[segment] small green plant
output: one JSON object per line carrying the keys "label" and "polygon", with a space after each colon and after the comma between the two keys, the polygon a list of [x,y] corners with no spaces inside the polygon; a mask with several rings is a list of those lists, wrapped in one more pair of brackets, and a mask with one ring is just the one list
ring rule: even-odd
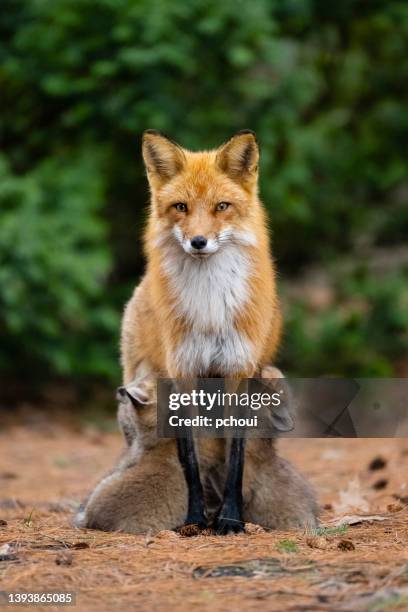
{"label": "small green plant", "polygon": [[323,536],[344,535],[348,530],[348,525],[344,524],[337,527],[319,527],[312,530],[312,535],[317,536]]}
{"label": "small green plant", "polygon": [[288,539],[283,539],[277,543],[277,549],[279,552],[288,553],[295,553],[299,551],[299,549],[295,541]]}
{"label": "small green plant", "polygon": [[33,520],[32,520],[34,509],[32,509],[29,514],[28,516],[23,519],[23,525],[27,527],[31,527],[33,524]]}

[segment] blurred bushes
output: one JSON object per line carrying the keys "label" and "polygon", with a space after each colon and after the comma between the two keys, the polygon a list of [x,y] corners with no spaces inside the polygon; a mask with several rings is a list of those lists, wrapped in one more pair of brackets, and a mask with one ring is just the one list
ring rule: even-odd
{"label": "blurred bushes", "polygon": [[293,301],[284,293],[287,305],[286,335],[282,357],[283,364],[294,375],[333,376],[342,375],[351,377],[408,376],[408,264],[400,270],[390,274],[380,275],[358,266],[346,276],[330,268],[330,279],[326,285],[310,289]]}
{"label": "blurred bushes", "polygon": [[[274,249],[283,280],[301,272],[309,264],[324,266],[345,256],[361,259],[378,247],[391,248],[407,239],[408,228],[407,143],[408,5],[402,0],[345,0],[334,4],[316,0],[259,0],[255,2],[202,0],[167,2],[163,0],[3,0],[0,21],[0,126],[2,143],[0,195],[0,327],[1,331],[0,368],[16,375],[21,369],[41,375],[96,375],[118,380],[117,343],[120,309],[143,268],[140,239],[147,193],[139,149],[141,131],[148,127],[160,128],[190,148],[212,147],[245,126],[256,130],[262,147],[262,196],[270,212],[274,234]],[[356,318],[342,314],[342,305],[349,297],[339,290],[336,303],[314,316],[298,301],[287,305],[288,327],[283,361],[289,370],[311,375],[326,371],[330,357],[330,371],[350,374],[391,373],[407,344],[407,322],[399,303],[406,277],[398,270],[394,279],[358,278],[346,289],[350,295],[363,296],[368,308]],[[310,316],[316,323],[310,333]]]}
{"label": "blurred bushes", "polygon": [[3,330],[0,354],[1,371],[27,379],[49,370],[65,375],[76,374],[97,374],[107,376],[117,368],[112,339],[117,332],[118,318],[106,293],[107,274],[111,261],[104,243],[108,239],[105,222],[98,216],[103,200],[103,185],[98,168],[97,155],[91,151],[84,151],[78,159],[47,158],[34,168],[20,177],[13,175],[5,159],[0,157],[0,203],[1,213],[0,236],[0,305]]}

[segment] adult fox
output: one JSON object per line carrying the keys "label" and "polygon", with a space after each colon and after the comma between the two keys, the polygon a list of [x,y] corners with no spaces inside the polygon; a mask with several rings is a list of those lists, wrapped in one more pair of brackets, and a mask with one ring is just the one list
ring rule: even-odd
{"label": "adult fox", "polygon": [[[266,364],[272,361],[277,349],[281,328],[281,318],[275,283],[275,272],[270,250],[265,213],[258,196],[258,146],[254,133],[248,130],[241,131],[215,151],[190,152],[156,131],[147,130],[143,137],[143,153],[151,194],[151,204],[145,239],[147,270],[126,308],[123,320],[121,346],[125,385],[154,373],[175,379],[199,377],[224,377],[239,379],[251,377]],[[220,533],[243,531],[242,504],[242,485],[244,454],[244,440],[232,439],[229,452],[229,464],[223,502],[215,526]],[[186,523],[206,524],[203,494],[193,440],[189,438],[178,440],[179,457],[183,467],[189,491],[189,499]],[[213,455],[216,462],[225,451],[225,442],[218,440],[200,440],[200,446],[207,457]]]}

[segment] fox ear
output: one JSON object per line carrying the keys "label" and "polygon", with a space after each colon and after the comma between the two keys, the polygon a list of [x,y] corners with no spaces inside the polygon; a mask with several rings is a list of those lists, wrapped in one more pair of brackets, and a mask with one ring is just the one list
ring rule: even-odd
{"label": "fox ear", "polygon": [[131,383],[130,385],[124,386],[119,387],[116,392],[116,398],[119,403],[125,403],[129,399],[134,406],[139,407],[140,405],[149,404],[151,401],[147,393],[148,389],[139,384]]}
{"label": "fox ear", "polygon": [[146,130],[143,135],[143,142],[142,147],[144,160],[148,175],[149,181],[153,187],[164,183],[172,178],[181,171],[185,162],[185,156],[181,147],[156,130]]}
{"label": "fox ear", "polygon": [[232,137],[228,142],[221,146],[216,155],[216,162],[221,170],[235,180],[242,182],[251,182],[256,181],[258,168],[259,154],[255,133],[249,130],[242,130]]}

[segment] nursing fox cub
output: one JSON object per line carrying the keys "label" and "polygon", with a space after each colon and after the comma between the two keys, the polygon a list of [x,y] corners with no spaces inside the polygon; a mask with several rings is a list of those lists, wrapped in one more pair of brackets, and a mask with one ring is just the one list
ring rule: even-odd
{"label": "nursing fox cub", "polygon": [[[175,440],[157,437],[156,428],[157,411],[155,393],[155,379],[147,377],[118,390],[118,421],[125,443],[125,449],[118,463],[110,473],[101,479],[78,513],[76,519],[76,526],[111,531],[122,531],[136,534],[173,529],[183,524],[188,510],[188,498],[184,475],[178,459]],[[277,455],[274,440],[262,439],[249,439],[246,446],[245,469],[243,479],[243,522],[259,524],[268,529],[315,528],[318,509],[313,489],[289,462]],[[206,515],[210,524],[214,521],[223,500],[223,484],[225,480],[227,467],[222,452],[214,453],[214,448],[200,439],[200,473],[203,484]],[[277,370],[267,366],[262,373],[263,379],[277,377]],[[190,534],[196,534],[197,530],[191,529]]]}

